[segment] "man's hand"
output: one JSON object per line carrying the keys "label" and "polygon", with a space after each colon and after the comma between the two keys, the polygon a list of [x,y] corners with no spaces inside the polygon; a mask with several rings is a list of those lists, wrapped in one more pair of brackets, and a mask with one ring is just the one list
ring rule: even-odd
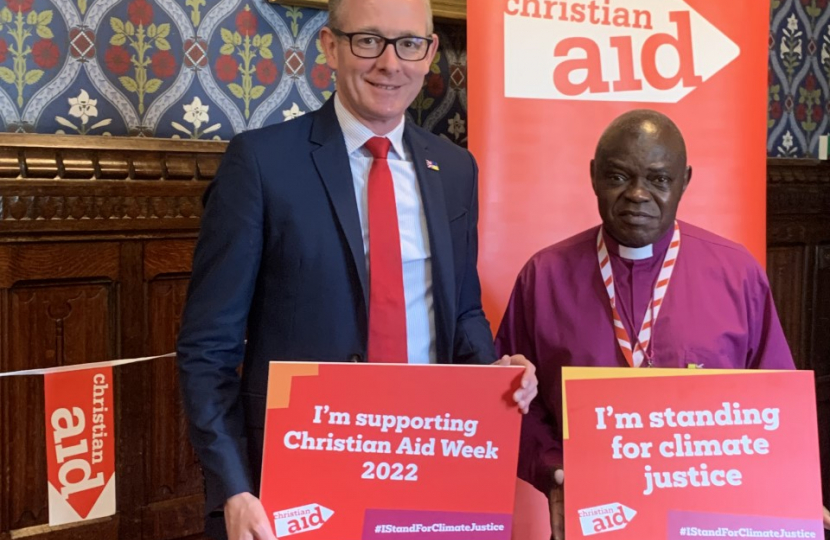
{"label": "man's hand", "polygon": [[565,536],[564,531],[564,473],[563,469],[557,469],[554,473],[554,486],[551,491],[550,496],[551,533],[551,540],[564,540]]}
{"label": "man's hand", "polygon": [[507,366],[520,366],[525,368],[520,387],[513,395],[514,399],[523,413],[527,414],[531,402],[538,393],[538,381],[535,374],[536,368],[527,358],[522,355],[515,355],[511,356],[505,355],[495,362],[494,365]]}
{"label": "man's hand", "polygon": [[263,506],[259,499],[249,493],[241,493],[231,497],[226,501],[224,510],[228,540],[277,540],[272,531],[271,525]]}
{"label": "man's hand", "polygon": [[830,530],[830,510],[829,510],[825,507],[823,511],[823,521],[824,527],[825,529]]}

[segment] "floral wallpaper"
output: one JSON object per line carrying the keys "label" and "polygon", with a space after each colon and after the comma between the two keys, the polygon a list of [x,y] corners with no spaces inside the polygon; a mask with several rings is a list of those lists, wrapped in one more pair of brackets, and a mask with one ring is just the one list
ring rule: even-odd
{"label": "floral wallpaper", "polygon": [[[317,34],[328,18],[326,12],[268,3],[264,0],[0,0],[0,130],[19,132],[146,136],[197,139],[228,139],[241,131],[291,119],[319,107],[334,90],[334,77],[322,54]],[[466,144],[466,59],[464,26],[448,25],[438,27],[442,46],[423,89],[408,113],[414,121],[459,143]]]}
{"label": "floral wallpaper", "polygon": [[771,29],[769,39],[769,60],[768,155],[778,157],[816,157],[818,153],[819,137],[828,134],[828,122],[830,118],[830,11],[827,0],[771,0]]}
{"label": "floral wallpaper", "polygon": [[[334,74],[325,64],[317,36],[326,19],[326,12],[268,3],[264,0],[0,0],[0,130],[18,132],[148,136],[199,139],[229,139],[235,133],[296,117],[320,106],[333,92]],[[830,11],[827,0],[771,0],[771,26],[769,40],[769,91],[767,152],[770,156],[809,157],[817,155],[819,136],[830,132]],[[463,25],[438,25],[441,47],[423,89],[407,113],[413,121],[466,147],[467,139],[467,90],[466,33]]]}

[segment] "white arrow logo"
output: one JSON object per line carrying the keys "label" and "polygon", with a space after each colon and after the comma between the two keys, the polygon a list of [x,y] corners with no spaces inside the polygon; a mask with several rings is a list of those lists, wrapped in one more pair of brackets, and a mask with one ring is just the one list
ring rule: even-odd
{"label": "white arrow logo", "polygon": [[306,505],[276,512],[273,513],[275,531],[278,538],[281,538],[319,529],[329,520],[334,513],[332,510],[317,504]]}
{"label": "white arrow logo", "polygon": [[725,35],[682,0],[584,0],[580,2],[536,0],[507,0],[505,10],[505,95],[509,98],[676,103],[740,56],[740,48]]}
{"label": "white arrow logo", "polygon": [[602,533],[624,529],[638,512],[619,503],[608,504],[579,510],[579,517],[582,530],[583,536],[590,536]]}

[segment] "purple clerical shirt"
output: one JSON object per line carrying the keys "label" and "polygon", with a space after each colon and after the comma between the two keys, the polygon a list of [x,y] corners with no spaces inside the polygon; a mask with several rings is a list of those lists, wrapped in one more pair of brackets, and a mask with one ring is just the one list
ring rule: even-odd
{"label": "purple clerical shirt", "polygon": [[[599,226],[544,249],[532,257],[519,274],[495,342],[499,354],[523,354],[536,364],[540,392],[523,421],[518,476],[547,495],[551,487],[551,468],[562,466],[561,397],[561,366],[627,367],[615,337],[608,295],[599,271],[596,242]],[[653,367],[684,368],[694,365],[705,368],[741,368],[794,369],[794,363],[777,315],[765,273],[744,247],[694,226],[680,222],[681,244],[676,266],[651,337]],[[651,255],[635,260],[621,256],[644,251],[626,249],[603,232],[612,263],[618,310],[632,341],[636,339],[673,231],[671,230],[650,248]]]}

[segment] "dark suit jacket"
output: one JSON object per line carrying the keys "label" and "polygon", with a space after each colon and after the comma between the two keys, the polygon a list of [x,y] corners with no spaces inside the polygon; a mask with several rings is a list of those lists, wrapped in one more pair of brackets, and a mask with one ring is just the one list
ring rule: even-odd
{"label": "dark suit jacket", "polygon": [[[193,261],[193,271],[177,347],[181,385],[193,443],[205,472],[207,511],[220,508],[228,497],[247,490],[257,495],[269,360],[364,361],[367,347],[368,282],[360,224],[345,141],[331,99],[321,109],[285,123],[239,134],[231,141],[218,172],[205,194],[202,226]],[[403,135],[417,172],[427,223],[431,252],[437,356],[441,363],[489,363],[495,359],[492,335],[481,305],[477,261],[477,168],[471,153],[408,122]],[[426,159],[438,163],[440,172],[427,167]],[[241,381],[236,372],[240,362],[243,366]]]}

